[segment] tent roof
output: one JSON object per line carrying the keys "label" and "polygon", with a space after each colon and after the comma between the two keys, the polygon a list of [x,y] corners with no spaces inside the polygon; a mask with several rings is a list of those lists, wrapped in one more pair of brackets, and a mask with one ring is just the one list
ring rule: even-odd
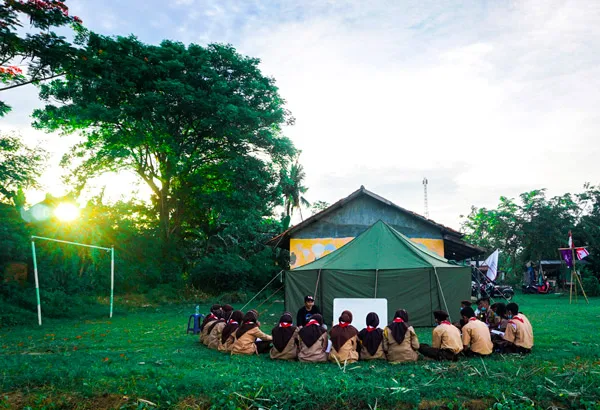
{"label": "tent roof", "polygon": [[292,270],[294,271],[317,270],[321,269],[334,270],[390,270],[424,268],[433,267],[439,268],[444,267],[458,267],[442,257],[419,246],[384,222],[380,220],[343,247],[317,260]]}

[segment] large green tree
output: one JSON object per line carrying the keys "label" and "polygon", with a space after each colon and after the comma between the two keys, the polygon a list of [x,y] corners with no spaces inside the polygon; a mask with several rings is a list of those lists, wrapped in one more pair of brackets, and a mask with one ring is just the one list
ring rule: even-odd
{"label": "large green tree", "polygon": [[[51,0],[5,0],[0,5],[0,85],[0,92],[32,83],[36,83],[62,75],[77,55],[77,49],[65,37],[57,35],[50,29],[71,25],[79,41],[85,37],[85,31],[78,16],[69,16],[68,8],[63,1]],[[8,105],[0,100],[0,116],[4,115],[11,109]],[[24,20],[29,24],[29,31],[23,24]]]}
{"label": "large green tree", "polygon": [[281,126],[294,120],[287,111],[273,79],[264,76],[259,69],[259,60],[241,55],[231,46],[212,44],[205,47],[165,41],[158,45],[146,45],[134,37],[110,37],[91,34],[85,51],[66,77],[41,85],[41,97],[47,101],[59,101],[58,105],[49,104],[34,113],[36,126],[50,131],[81,132],[85,137],[85,142],[76,147],[65,162],[78,163],[76,185],[81,188],[88,177],[109,171],[132,170],[151,188],[159,225],[160,236],[164,242],[173,244],[185,234],[184,229],[205,235],[244,215],[263,216],[269,214],[281,196],[278,178],[279,172],[297,152],[290,140],[282,135]]}

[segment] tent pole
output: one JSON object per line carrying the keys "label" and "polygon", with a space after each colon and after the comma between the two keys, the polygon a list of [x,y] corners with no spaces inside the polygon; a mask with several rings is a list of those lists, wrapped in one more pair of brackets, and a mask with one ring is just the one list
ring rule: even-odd
{"label": "tent pole", "polygon": [[35,247],[35,243],[32,237],[32,251],[34,266],[34,272],[36,292],[37,306],[38,318],[38,322],[41,327],[42,324],[41,310],[40,295],[39,286],[38,273],[36,256]]}
{"label": "tent pole", "polygon": [[378,269],[376,269],[375,285],[374,296],[374,298],[377,298],[377,294],[378,278]]}
{"label": "tent pole", "polygon": [[438,274],[436,269],[434,265],[433,267],[434,271],[440,291],[445,308],[449,316],[449,319],[452,320],[451,317],[450,313],[448,309],[444,294],[442,289]]}
{"label": "tent pole", "polygon": [[319,269],[318,275],[315,287],[315,290],[313,294],[313,297],[316,298],[318,287],[320,281],[321,269]]}

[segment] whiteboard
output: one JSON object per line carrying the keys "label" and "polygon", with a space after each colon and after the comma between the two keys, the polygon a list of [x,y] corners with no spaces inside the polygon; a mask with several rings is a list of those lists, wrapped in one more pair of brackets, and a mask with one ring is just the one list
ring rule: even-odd
{"label": "whiteboard", "polygon": [[352,325],[360,331],[361,330],[366,327],[366,317],[368,313],[373,312],[378,314],[380,321],[379,327],[382,329],[388,324],[387,315],[387,299],[383,298],[335,298],[333,301],[333,322],[332,326],[338,324],[341,313],[345,310],[349,310],[353,315],[353,320]]}

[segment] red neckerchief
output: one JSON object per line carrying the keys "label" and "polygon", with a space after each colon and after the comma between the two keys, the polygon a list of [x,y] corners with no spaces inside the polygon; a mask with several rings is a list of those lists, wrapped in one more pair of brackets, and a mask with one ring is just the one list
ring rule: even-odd
{"label": "red neckerchief", "polygon": [[405,321],[401,318],[394,318],[393,321],[393,323],[402,323]]}
{"label": "red neckerchief", "polygon": [[237,324],[235,325],[239,324],[238,322],[233,320],[229,320],[228,323],[229,324]]}
{"label": "red neckerchief", "polygon": [[451,325],[451,323],[449,321],[445,320],[443,321],[439,324],[444,324]]}
{"label": "red neckerchief", "polygon": [[511,319],[515,319],[521,322],[522,323],[524,323],[524,320],[521,318],[517,316],[515,316]]}
{"label": "red neckerchief", "polygon": [[475,317],[472,317],[468,320],[470,321],[474,321],[479,320]]}
{"label": "red neckerchief", "polygon": [[319,322],[317,320],[313,319],[312,319],[305,325],[308,326],[315,325],[319,325]]}
{"label": "red neckerchief", "polygon": [[217,317],[212,313],[208,316],[207,320],[208,319],[212,318],[217,319]]}
{"label": "red neckerchief", "polygon": [[287,328],[292,326],[292,323],[282,322],[280,322],[279,325],[279,327],[283,328]]}
{"label": "red neckerchief", "polygon": [[339,324],[340,327],[345,328],[349,325],[349,323],[340,321]]}
{"label": "red neckerchief", "polygon": [[367,326],[367,332],[369,332],[369,333],[377,329],[376,328],[376,327],[371,326]]}

